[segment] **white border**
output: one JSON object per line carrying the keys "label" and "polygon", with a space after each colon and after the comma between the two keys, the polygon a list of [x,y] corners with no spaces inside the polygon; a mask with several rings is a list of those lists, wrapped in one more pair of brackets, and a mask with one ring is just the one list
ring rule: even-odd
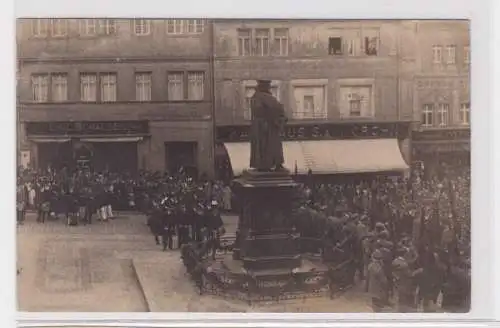
{"label": "white border", "polygon": [[[134,2],[122,0],[91,0],[81,1],[55,0],[17,0],[15,4],[15,16],[69,16],[160,17],[274,18],[368,18],[372,19],[393,18],[472,18],[472,28],[472,80],[471,89],[473,109],[472,131],[473,199],[473,281],[472,312],[467,315],[450,316],[439,314],[414,315],[396,314],[363,315],[357,314],[216,314],[192,313],[188,314],[74,313],[57,314],[47,313],[21,313],[16,316],[26,324],[43,321],[57,324],[83,322],[104,326],[121,319],[122,325],[135,326],[149,322],[151,326],[165,325],[165,319],[169,318],[171,324],[187,326],[179,321],[189,320],[192,326],[248,326],[249,321],[259,325],[266,323],[274,325],[293,326],[299,325],[332,326],[336,323],[346,325],[348,320],[356,320],[355,326],[360,327],[374,319],[406,320],[404,325],[411,325],[408,320],[428,320],[432,322],[454,319],[493,319],[494,308],[500,310],[500,304],[493,299],[495,285],[498,294],[499,283],[495,283],[492,272],[493,266],[492,241],[498,228],[493,230],[493,205],[500,206],[499,202],[491,202],[495,191],[490,175],[493,168],[490,158],[493,143],[492,132],[498,130],[498,113],[492,121],[493,110],[489,102],[489,74],[493,57],[489,50],[489,40],[492,35],[490,10],[488,1],[454,0],[351,0],[347,1],[315,0],[296,1],[272,0],[235,1],[225,0],[214,1],[202,0],[164,1],[143,0]],[[2,153],[15,155],[14,112],[14,62],[13,53],[2,49],[2,99],[4,103],[0,112]],[[0,250],[3,260],[14,264],[13,240],[14,196],[14,163],[4,159],[0,164],[2,179],[3,218],[0,222],[3,246]],[[0,318],[11,320],[1,327],[11,326],[14,306],[13,291],[15,283],[14,267],[3,269],[0,289],[3,313]],[[9,8],[2,8],[0,22],[3,26],[1,33],[4,47],[14,47],[12,14]],[[389,322],[377,321],[384,326],[389,326]],[[99,324],[95,320],[106,320]]]}

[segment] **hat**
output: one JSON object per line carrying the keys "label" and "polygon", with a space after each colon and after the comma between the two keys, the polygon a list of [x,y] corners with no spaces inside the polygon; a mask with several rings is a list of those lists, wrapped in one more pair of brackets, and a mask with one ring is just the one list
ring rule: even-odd
{"label": "hat", "polygon": [[377,249],[374,252],[373,250],[372,257],[374,259],[382,259],[383,257],[383,255],[381,251]]}

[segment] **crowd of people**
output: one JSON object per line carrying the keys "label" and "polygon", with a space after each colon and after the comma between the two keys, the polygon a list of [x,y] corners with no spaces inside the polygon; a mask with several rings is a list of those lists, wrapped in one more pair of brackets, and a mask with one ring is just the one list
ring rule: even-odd
{"label": "crowd of people", "polygon": [[203,178],[199,179],[189,176],[183,169],[173,174],[143,171],[132,174],[125,172],[93,172],[89,170],[76,169],[72,171],[65,168],[59,171],[23,169],[19,168],[17,182],[17,217],[20,224],[24,222],[26,210],[33,210],[37,212],[37,222],[43,223],[48,219],[63,218],[69,225],[82,224],[91,224],[94,217],[103,222],[116,217],[116,211],[131,210],[150,214],[160,209],[167,212],[174,202],[177,213],[180,208],[190,211],[213,208],[224,211],[231,210],[231,192],[229,187],[218,181],[213,182]]}
{"label": "crowd of people", "polygon": [[330,246],[323,250],[325,258],[333,260],[352,258],[346,284],[353,283],[356,275],[365,282],[366,291],[371,293],[373,310],[377,312],[396,307],[399,312],[435,311],[438,304],[445,311],[468,311],[470,298],[470,168],[450,168],[445,175],[424,181],[418,171],[409,179],[388,179],[348,184],[315,184],[304,187],[304,203],[299,206],[296,214],[297,230],[305,237],[321,239]]}
{"label": "crowd of people", "polygon": [[[321,183],[307,182],[303,184],[293,220],[298,232],[304,237],[322,240],[324,259],[352,259],[346,284],[354,284],[356,276],[365,283],[366,291],[371,294],[373,310],[377,312],[396,307],[399,312],[414,312],[421,307],[423,311],[434,311],[438,302],[444,311],[460,311],[469,309],[470,299],[470,168],[449,168],[444,175],[425,180],[417,169],[410,179],[398,178],[374,179],[349,183]],[[234,204],[230,184],[190,176],[181,170],[173,174],[154,172],[140,172],[136,174],[104,172],[100,173],[81,170],[69,172],[66,168],[58,172],[25,170],[19,169],[17,190],[18,222],[23,223],[26,209],[37,210],[37,221],[43,223],[48,218],[62,216],[68,224],[91,223],[94,216],[104,221],[114,217],[116,210],[131,209],[145,213],[148,217],[148,224],[157,244],[161,244],[164,250],[178,248],[191,241],[201,241],[214,257],[224,230],[221,212],[231,210]]]}

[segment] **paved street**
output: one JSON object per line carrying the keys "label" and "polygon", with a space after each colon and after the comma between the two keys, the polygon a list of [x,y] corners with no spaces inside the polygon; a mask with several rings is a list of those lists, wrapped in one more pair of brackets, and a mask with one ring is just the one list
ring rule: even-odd
{"label": "paved street", "polygon": [[[22,271],[18,276],[18,298],[20,311],[84,311],[125,312],[144,311],[165,312],[182,311],[205,312],[245,312],[280,311],[301,312],[369,312],[365,295],[356,291],[351,291],[332,301],[323,299],[300,301],[275,305],[263,305],[256,307],[250,307],[245,303],[208,296],[199,296],[185,273],[178,251],[162,252],[160,247],[156,245],[145,223],[145,217],[128,213],[108,222],[96,222],[91,225],[69,227],[59,221],[42,224],[36,223],[34,214],[29,214],[24,225],[18,227],[18,268]],[[224,220],[228,233],[235,232],[237,217],[225,216]]]}

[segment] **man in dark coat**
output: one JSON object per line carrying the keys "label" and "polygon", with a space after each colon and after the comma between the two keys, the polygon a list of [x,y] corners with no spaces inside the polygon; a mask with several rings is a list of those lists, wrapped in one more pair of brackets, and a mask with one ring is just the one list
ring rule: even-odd
{"label": "man in dark coat", "polygon": [[281,135],[286,119],[283,106],[271,93],[271,82],[267,80],[259,80],[258,84],[255,92],[251,99],[252,120],[251,129],[251,150],[250,167],[254,168],[261,171],[270,171],[276,169],[282,169],[284,161]]}

